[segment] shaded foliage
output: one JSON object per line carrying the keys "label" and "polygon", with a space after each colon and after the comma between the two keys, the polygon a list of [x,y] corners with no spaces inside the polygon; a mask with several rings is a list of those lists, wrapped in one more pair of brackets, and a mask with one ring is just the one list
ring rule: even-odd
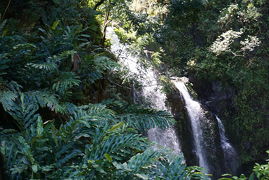
{"label": "shaded foliage", "polygon": [[112,55],[103,47],[99,24],[95,18],[98,13],[88,6],[90,2],[83,0],[56,0],[50,1],[42,0],[36,1],[29,0],[25,1],[3,1],[0,6],[0,12],[5,11],[0,20],[0,109],[1,113],[0,124],[0,152],[4,162],[4,178],[9,179],[145,179],[166,179],[165,173],[172,179],[198,177],[208,179],[199,169],[188,169],[180,155],[173,155],[172,150],[154,149],[152,144],[143,135],[148,129],[156,127],[166,128],[174,124],[174,120],[169,113],[150,109],[119,100],[109,100],[102,94],[106,86],[114,86],[105,82],[109,75],[111,80],[119,66]]}

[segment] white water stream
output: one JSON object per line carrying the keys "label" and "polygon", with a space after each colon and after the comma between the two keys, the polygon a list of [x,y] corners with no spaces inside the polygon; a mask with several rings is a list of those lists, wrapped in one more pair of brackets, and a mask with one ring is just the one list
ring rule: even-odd
{"label": "white water stream", "polygon": [[[206,158],[207,153],[204,147],[206,143],[203,136],[202,120],[207,117],[204,116],[204,111],[201,106],[202,105],[198,102],[193,100],[188,91],[187,87],[185,86],[184,79],[178,79],[176,80],[172,80],[176,87],[180,92],[185,102],[185,104],[191,124],[193,135],[195,149],[196,157],[197,155],[199,161],[199,165],[205,169],[207,173],[208,172],[210,171],[208,162]],[[229,142],[228,138],[226,137],[225,132],[224,126],[219,118],[216,115],[216,119],[218,124],[220,139],[221,146],[224,156],[224,163],[225,171],[227,171],[230,173],[236,174],[236,173],[238,166],[238,161],[237,154],[235,150]]]}
{"label": "white water stream", "polygon": [[[107,27],[107,35],[111,41],[111,50],[113,54],[117,56],[119,60],[123,67],[128,69],[127,77],[134,77],[140,83],[142,87],[142,91],[139,95],[146,99],[150,104],[151,107],[158,110],[162,110],[169,111],[166,106],[165,102],[166,100],[166,95],[161,91],[162,87],[158,82],[157,74],[152,67],[145,68],[139,63],[139,59],[138,55],[135,55],[133,51],[130,51],[128,45],[122,44],[117,36],[114,31],[112,27]],[[192,131],[194,142],[194,147],[196,155],[199,161],[199,165],[205,169],[205,172],[210,172],[209,163],[207,159],[208,155],[204,147],[206,143],[203,136],[202,120],[205,118],[204,111],[201,106],[199,102],[193,100],[186,87],[183,79],[177,80],[172,80],[172,81],[183,97],[188,114],[191,124]],[[162,129],[157,128],[153,128],[148,131],[148,136],[150,140],[156,142],[160,145],[173,149],[175,153],[181,153],[181,148],[174,128]],[[225,135],[225,130],[223,125],[220,119],[216,117],[218,123],[221,146],[224,154],[224,165],[226,170],[235,173],[238,165],[237,160],[237,156],[236,152],[230,143]],[[138,94],[133,87],[134,95]]]}
{"label": "white water stream", "polygon": [[238,173],[236,172],[238,167],[238,157],[236,152],[232,145],[230,143],[228,139],[225,134],[225,129],[223,124],[221,120],[216,116],[215,116],[218,123],[221,146],[224,154],[224,165],[226,169],[226,170],[231,171],[229,172],[234,174]]}
{"label": "white water stream", "polygon": [[[147,67],[147,69],[143,68],[139,62],[139,57],[131,53],[128,49],[128,45],[122,44],[114,31],[112,27],[107,27],[107,36],[111,41],[111,50],[113,54],[117,56],[120,62],[123,66],[129,70],[129,74],[128,75],[136,77],[136,79],[142,86],[142,95],[146,100],[150,102],[152,108],[159,110],[164,110],[168,111],[168,110],[165,104],[166,99],[166,95],[161,91],[162,87],[158,82],[156,72],[151,67]],[[160,145],[173,149],[175,153],[181,152],[181,147],[180,149],[179,141],[176,135],[174,128],[162,129],[157,128],[153,128],[148,131],[148,136],[150,140],[156,142]]]}
{"label": "white water stream", "polygon": [[185,104],[191,124],[193,134],[195,150],[196,156],[197,156],[199,161],[199,165],[204,168],[207,172],[209,171],[208,164],[206,160],[205,154],[206,152],[204,151],[202,143],[203,143],[203,134],[201,124],[201,119],[204,118],[203,114],[203,110],[199,102],[193,100],[188,91],[187,87],[186,87],[184,82],[180,80],[172,80],[172,81],[176,87],[180,92],[185,102]]}

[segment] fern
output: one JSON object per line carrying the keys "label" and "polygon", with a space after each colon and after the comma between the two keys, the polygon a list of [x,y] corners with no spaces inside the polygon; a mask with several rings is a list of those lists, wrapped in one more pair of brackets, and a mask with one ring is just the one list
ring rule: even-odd
{"label": "fern", "polygon": [[112,110],[108,109],[105,105],[101,104],[91,104],[87,105],[81,106],[79,108],[85,112],[89,115],[95,120],[100,122],[101,124],[100,120],[103,120],[104,123],[106,123],[115,119],[115,112]]}
{"label": "fern", "polygon": [[[21,178],[29,178],[29,173],[34,178],[45,178],[52,179],[63,178],[96,179],[101,178],[122,179],[132,177],[136,179],[157,177],[161,179],[166,172],[172,180],[173,178],[190,177],[193,173],[186,173],[186,166],[182,163],[182,159],[173,158],[168,159],[165,153],[152,150],[149,146],[148,141],[129,126],[121,121],[116,124],[113,124],[118,121],[118,116],[114,111],[107,109],[105,105],[100,104],[92,105],[76,106],[72,104],[66,104],[65,108],[70,106],[70,109],[65,111],[69,114],[70,120],[56,128],[52,120],[44,124],[41,117],[37,113],[38,106],[48,106],[45,100],[48,94],[41,92],[30,92],[26,93],[18,93],[17,97],[11,96],[10,101],[18,103],[7,110],[16,120],[21,127],[21,132],[17,132],[13,130],[4,130],[0,132],[1,148],[1,153],[5,158],[6,166],[12,179]],[[41,99],[37,100],[38,95],[45,95]],[[140,109],[142,114],[145,112]],[[30,97],[31,93],[34,96]],[[158,172],[155,168],[158,167]]]}
{"label": "fern", "polygon": [[79,86],[80,82],[79,77],[77,76],[72,72],[62,72],[60,75],[55,81],[52,87],[53,90],[61,94],[67,93],[65,92],[73,87],[78,86]]}
{"label": "fern", "polygon": [[[91,85],[101,79],[105,79],[109,72],[114,72],[120,67],[114,60],[106,56],[107,52],[97,44],[100,37],[98,29],[99,25],[94,23],[96,12],[83,3],[75,0],[66,1],[62,0],[58,0],[47,4],[45,15],[40,18],[41,23],[33,23],[36,29],[29,28],[26,33],[16,32],[10,28],[6,31],[6,21],[0,21],[0,102],[6,113],[10,114],[12,119],[19,126],[12,129],[0,129],[0,152],[4,159],[7,179],[164,179],[164,174],[171,175],[171,179],[181,177],[187,178],[192,176],[192,170],[188,171],[186,167],[178,157],[168,158],[168,151],[156,151],[151,148],[151,143],[140,134],[155,126],[165,128],[173,125],[173,118],[166,112],[153,110],[143,107],[122,102],[106,102],[98,104],[86,104],[82,101],[71,102],[67,101],[75,87],[81,91],[87,88],[94,89]],[[81,57],[81,64],[76,73],[70,72],[70,56],[76,53]],[[47,118],[47,114],[42,117],[44,108],[53,112],[53,119]],[[68,18],[60,15],[65,14]],[[86,101],[91,102],[91,98]],[[39,24],[43,24],[42,28]]]}
{"label": "fern", "polygon": [[[123,148],[128,151],[131,151],[132,149],[141,150],[143,150],[140,148],[144,146],[133,146],[138,144],[134,142],[136,142],[140,141],[141,143],[143,142],[143,138],[139,137],[139,135],[131,134],[124,134],[122,135],[115,135],[111,136],[105,140],[104,139],[100,145],[100,142],[96,142],[99,144],[95,146],[95,148],[90,152],[89,153],[89,159],[93,159],[94,160],[99,159],[105,155],[105,154],[109,154],[113,157],[117,159],[121,159],[123,154],[122,153],[120,150]],[[130,154],[132,153],[124,152],[122,152],[126,154],[126,153]]]}
{"label": "fern", "polygon": [[186,166],[183,161],[183,158],[180,156],[172,153],[164,156],[166,157],[164,158],[157,164],[158,166],[159,167],[155,170],[159,171],[157,173],[161,180],[162,179],[172,180],[183,179],[191,179],[186,170],[187,167]]}
{"label": "fern", "polygon": [[175,122],[172,115],[169,113],[165,111],[160,111],[147,108],[140,105],[131,105],[125,102],[112,100],[107,100],[102,103],[110,107],[118,112],[118,120],[127,123],[127,124],[143,133],[152,128],[158,127],[161,128],[167,128],[172,126]]}
{"label": "fern", "polygon": [[55,95],[50,92],[46,91],[33,91],[26,93],[30,96],[33,96],[34,99],[37,104],[41,107],[47,107],[51,110],[57,112],[63,113],[65,112],[65,108],[61,105],[58,99]]}
{"label": "fern", "polygon": [[94,60],[94,62],[96,69],[102,72],[103,72],[107,70],[114,70],[119,68],[120,66],[119,64],[114,61],[113,61],[109,58],[105,56],[97,56]]}
{"label": "fern", "polygon": [[1,71],[0,75],[2,75],[6,74],[5,70],[9,68],[8,62],[9,64],[10,60],[10,58],[9,60],[7,56],[9,55],[6,53],[2,54],[0,54],[0,71]]}
{"label": "fern", "polygon": [[9,94],[5,93],[1,101],[5,110],[15,119],[18,124],[17,124],[20,129],[25,129],[30,128],[31,124],[32,124],[36,121],[37,117],[37,115],[36,113],[38,109],[38,105],[34,103],[32,102],[34,102],[32,98],[23,93],[18,94],[18,96],[17,96],[13,93],[10,92],[8,93]]}
{"label": "fern", "polygon": [[39,70],[49,71],[49,72],[57,70],[57,65],[53,62],[47,62],[43,63],[37,63],[39,64],[35,63],[28,63],[27,65]]}
{"label": "fern", "polygon": [[11,91],[3,91],[1,92],[0,93],[0,102],[3,106],[3,107],[6,111],[10,111],[13,107],[15,99],[19,96],[17,94]]}
{"label": "fern", "polygon": [[161,154],[151,149],[147,149],[147,150],[134,156],[128,161],[127,162],[122,164],[115,162],[113,162],[113,164],[119,172],[118,172],[122,178],[122,179],[134,176],[137,178],[135,179],[150,179],[149,175],[148,177],[148,172],[155,166],[154,164]]}
{"label": "fern", "polygon": [[124,114],[119,116],[121,122],[122,121],[128,123],[130,126],[143,132],[145,132],[150,129],[153,128],[159,127],[160,128],[166,128],[170,127],[173,123],[174,122],[173,118],[166,112],[160,111],[158,112],[152,113],[146,112],[139,114],[134,113]]}

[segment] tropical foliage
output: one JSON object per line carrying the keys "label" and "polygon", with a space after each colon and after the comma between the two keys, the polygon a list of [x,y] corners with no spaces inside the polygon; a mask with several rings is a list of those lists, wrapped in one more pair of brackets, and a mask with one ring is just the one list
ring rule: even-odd
{"label": "tropical foliage", "polygon": [[[109,0],[1,0],[0,11],[0,147],[1,159],[0,168],[3,172],[0,178],[15,179],[208,179],[200,167],[187,167],[183,157],[161,147],[156,148],[145,136],[148,129],[156,127],[165,128],[175,125],[171,114],[132,103],[129,81],[122,81],[123,74],[115,56],[109,52],[109,42],[106,38],[106,27],[113,24],[120,39],[142,53],[145,62],[150,60],[166,80],[171,76],[188,76],[194,83],[194,88],[197,92],[197,97],[203,100],[210,99],[204,92],[211,92],[213,83],[218,82],[223,90],[232,91],[228,107],[220,109],[218,113],[223,117],[227,131],[239,152],[243,171],[252,179],[268,179],[268,164],[263,163],[269,146],[268,109],[268,41],[268,2],[264,0],[241,0],[237,1],[225,0],[175,0],[171,1]],[[246,179],[246,175],[238,176],[227,175],[221,179]]]}
{"label": "tropical foliage", "polygon": [[[174,125],[174,119],[169,113],[131,104],[121,98],[122,96],[114,85],[109,83],[106,79],[121,78],[117,74],[119,66],[114,56],[102,45],[102,34],[96,17],[99,13],[88,6],[99,2],[92,2],[71,0],[39,1],[27,1],[1,1],[0,12],[4,12],[1,17],[0,26],[0,120],[1,168],[3,172],[0,177],[7,179],[125,179],[175,179],[208,178],[197,168],[191,168],[187,167],[182,156],[173,154],[170,149],[157,148],[144,136],[148,129],[156,127],[164,128]],[[105,91],[106,86],[111,87],[111,91]],[[24,19],[25,14],[30,18]]]}
{"label": "tropical foliage", "polygon": [[[221,100],[212,106],[210,110],[221,115],[231,140],[238,150],[241,157],[242,166],[244,170],[250,173],[252,166],[256,162],[262,162],[266,157],[265,151],[269,148],[268,140],[269,136],[268,119],[268,71],[268,20],[267,16],[268,8],[268,2],[263,0],[224,1],[220,0],[207,1],[199,0],[176,0],[174,1],[145,1],[145,3],[137,3],[136,8],[132,9],[135,18],[131,22],[132,16],[128,16],[125,21],[119,21],[119,34],[143,54],[162,72],[164,76],[188,76],[193,83],[193,87],[198,94],[198,98],[203,102],[210,102],[212,98],[219,99],[223,98],[223,93],[228,93],[229,97],[227,101]],[[221,93],[217,97],[213,97],[215,92],[213,88],[217,83]],[[123,24],[129,24],[129,26],[123,26]],[[157,6],[163,7],[158,9]],[[151,13],[155,11],[159,13]]]}

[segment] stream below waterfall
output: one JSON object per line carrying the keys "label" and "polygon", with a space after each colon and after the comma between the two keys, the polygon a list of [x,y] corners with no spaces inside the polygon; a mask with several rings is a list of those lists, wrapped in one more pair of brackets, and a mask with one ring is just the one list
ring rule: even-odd
{"label": "stream below waterfall", "polygon": [[[190,135],[192,136],[193,151],[197,160],[196,164],[204,168],[204,172],[213,174],[213,178],[218,176],[223,173],[236,173],[238,167],[237,156],[236,152],[226,136],[224,127],[221,121],[217,116],[213,116],[213,118],[208,118],[201,104],[197,101],[193,100],[184,82],[180,78],[172,81],[184,100],[185,108],[187,112],[191,129]],[[111,52],[116,55],[123,67],[128,69],[128,73],[127,76],[134,76],[141,85],[141,92],[133,91],[134,97],[141,96],[149,102],[151,107],[155,109],[169,111],[169,107],[166,106],[167,99],[166,94],[161,91],[162,87],[158,81],[158,73],[151,67],[144,68],[139,61],[139,57],[133,52],[131,53],[128,45],[122,44],[112,27],[107,27],[107,35],[111,42]],[[182,149],[175,128],[171,127],[172,128],[165,129],[153,128],[148,131],[148,138],[158,144],[172,149],[176,153],[181,153]]]}

